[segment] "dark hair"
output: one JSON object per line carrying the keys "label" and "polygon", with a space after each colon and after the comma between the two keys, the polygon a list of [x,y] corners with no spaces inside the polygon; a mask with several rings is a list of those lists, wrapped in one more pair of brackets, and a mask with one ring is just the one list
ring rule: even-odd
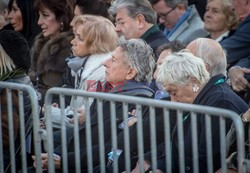
{"label": "dark hair", "polygon": [[[164,0],[165,4],[169,7],[173,8],[177,6],[179,4],[183,4],[185,7],[186,9],[188,5],[188,1],[186,0]],[[154,5],[160,1],[161,0],[149,0],[152,5]]]}
{"label": "dark hair", "polygon": [[82,14],[87,14],[98,15],[108,18],[110,18],[108,11],[108,7],[107,3],[104,2],[100,0],[77,0],[76,3],[77,6],[79,6],[79,8]]}
{"label": "dark hair", "polygon": [[34,4],[34,8],[38,11],[40,11],[44,9],[44,8],[48,8],[49,10],[55,14],[56,20],[57,20],[64,25],[63,26],[62,31],[66,31],[70,29],[70,23],[73,18],[74,6],[74,1],[72,0],[36,0]]}
{"label": "dark hair", "polygon": [[155,4],[159,2],[161,0],[149,0],[150,3],[154,5]]}
{"label": "dark hair", "polygon": [[29,69],[30,67],[30,59],[31,59],[30,55],[30,51],[28,43],[21,33],[11,30],[2,30],[4,31],[0,31],[0,44],[6,53],[12,60],[16,66],[16,67],[20,67],[24,69]]}
{"label": "dark hair", "polygon": [[178,40],[173,40],[158,47],[156,51],[156,56],[158,60],[160,54],[165,50],[170,49],[173,53],[175,52],[179,52],[181,50],[186,48],[186,45]]}
{"label": "dark hair", "polygon": [[[19,32],[25,37],[28,42],[29,46],[32,47],[35,38],[41,31],[41,30],[38,24],[37,24],[39,17],[38,13],[34,10],[33,5],[34,0],[16,0],[16,3],[17,5],[20,9],[22,15],[23,29],[23,30]],[[10,11],[12,9],[12,5],[14,0],[10,0],[8,6]]]}

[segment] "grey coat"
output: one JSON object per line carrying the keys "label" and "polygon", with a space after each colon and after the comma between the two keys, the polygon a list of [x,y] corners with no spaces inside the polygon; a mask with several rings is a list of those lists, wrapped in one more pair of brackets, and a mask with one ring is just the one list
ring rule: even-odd
{"label": "grey coat", "polygon": [[178,40],[182,42],[187,44],[199,37],[206,37],[208,36],[208,32],[205,30],[204,29],[204,24],[197,11],[194,5],[192,5],[187,8],[191,8],[191,12],[189,16],[177,29],[169,38],[170,41],[174,40]]}

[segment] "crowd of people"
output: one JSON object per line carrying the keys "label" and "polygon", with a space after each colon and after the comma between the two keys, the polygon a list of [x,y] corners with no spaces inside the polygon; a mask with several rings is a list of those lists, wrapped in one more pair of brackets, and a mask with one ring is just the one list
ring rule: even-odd
{"label": "crowd of people", "polygon": [[[250,0],[209,0],[205,1],[179,0],[116,0],[112,1],[102,0],[0,0],[0,81],[19,83],[33,87],[39,98],[38,103],[42,109],[47,90],[53,87],[69,88],[89,92],[100,92],[161,100],[222,108],[233,111],[246,120],[250,112]],[[88,172],[86,140],[86,109],[90,110],[91,124],[91,141],[93,153],[93,165],[96,172],[100,171],[98,128],[98,110],[97,101],[91,98],[87,109],[83,97],[72,98],[67,96],[65,100],[66,105],[65,114],[72,114],[76,102],[80,144],[81,172]],[[128,111],[133,113],[128,122],[129,127],[130,161],[133,173],[139,172],[138,158],[137,129],[135,105],[128,105]],[[165,158],[164,123],[162,110],[156,110],[157,172],[166,172]],[[199,158],[199,172],[207,172],[206,133],[204,116],[199,116],[197,121]],[[186,172],[193,172],[191,125],[190,113],[186,113],[183,123],[184,129],[184,154]],[[150,115],[147,107],[142,109],[143,139],[145,156],[144,166],[145,172],[151,172],[150,137]],[[3,134],[4,162],[4,167],[7,168],[10,160],[8,149],[8,118],[6,97],[6,91],[1,88],[1,126]],[[75,156],[73,130],[75,117],[68,116],[66,120],[67,130],[67,155],[69,172],[75,171]],[[220,122],[218,118],[212,118],[212,122],[213,172],[220,170],[220,136],[218,132],[220,128]],[[105,153],[106,157],[112,150],[110,107],[110,102],[103,101],[103,115]],[[172,138],[172,172],[179,172],[178,157],[179,152],[176,127],[176,119],[177,113],[173,111],[171,115],[170,131]],[[121,125],[124,121],[122,103],[115,103],[118,148],[124,151],[124,131]],[[61,134],[60,130],[54,132],[54,145],[57,156],[55,160],[55,168],[59,173],[62,168],[62,157]],[[19,129],[18,102],[18,94],[12,91],[14,135],[16,139]],[[56,128],[61,122],[61,110],[58,98],[54,96],[51,114],[52,120]],[[29,96],[24,92],[24,101],[25,123],[30,118],[31,110]],[[124,152],[118,157],[119,172],[125,171]],[[48,169],[48,154],[44,153],[41,156],[43,170]],[[226,120],[226,133],[230,130],[232,122]],[[29,172],[34,172],[36,168],[32,165],[36,158],[32,157],[33,161],[30,165]],[[107,164],[106,171],[112,172],[112,164]],[[232,170],[237,172],[237,166]],[[41,111],[41,118],[45,112]]]}

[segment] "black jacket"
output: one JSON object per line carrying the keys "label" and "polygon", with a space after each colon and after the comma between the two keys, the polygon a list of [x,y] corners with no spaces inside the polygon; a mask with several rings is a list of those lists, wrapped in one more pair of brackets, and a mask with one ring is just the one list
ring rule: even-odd
{"label": "black jacket", "polygon": [[[248,108],[247,104],[237,95],[233,92],[226,82],[215,84],[219,79],[223,79],[224,77],[222,74],[212,77],[209,81],[201,91],[194,101],[193,104],[209,106],[227,109],[235,112],[238,114],[244,113]],[[198,143],[198,147],[199,151],[198,155],[199,159],[199,172],[207,172],[206,136],[205,117],[203,116],[198,116],[197,121]],[[191,130],[191,126],[190,117],[184,121],[183,127],[184,125],[184,143],[185,157],[184,155],[185,161],[185,172],[193,172],[192,157],[192,145]],[[211,118],[212,130],[212,138],[213,160],[213,164],[214,172],[220,168],[220,148],[219,119],[214,117],[215,118]],[[173,160],[172,162],[173,166],[173,172],[177,172],[179,167],[178,158],[178,152],[177,131],[173,129],[172,137],[173,135],[173,149],[172,147],[173,155]],[[159,160],[158,166],[161,170],[165,171],[165,157]],[[230,130],[231,121],[226,121],[226,131]]]}
{"label": "black jacket", "polygon": [[[146,43],[150,45],[150,46],[153,50],[154,55],[156,55],[156,51],[158,47],[168,42],[169,42],[169,41],[161,30],[157,30],[157,31],[151,33],[145,38],[143,39],[147,42]],[[158,57],[156,57],[155,59],[157,62]]]}
{"label": "black jacket", "polygon": [[[134,96],[145,97],[149,98],[153,97],[154,93],[150,88],[143,83],[139,83],[134,81],[129,81],[125,84],[114,88],[110,88],[109,94],[116,94]],[[91,131],[92,147],[94,167],[99,164],[99,152],[98,123],[97,105],[96,100],[92,103],[90,110],[91,120]],[[103,119],[104,133],[103,131],[104,139],[104,144],[108,143],[111,139],[111,123],[110,114],[111,116],[110,107],[110,101],[103,101]],[[80,148],[81,166],[82,172],[87,172],[87,163],[86,140],[86,129],[85,124],[80,130],[79,135],[80,133]],[[74,142],[73,138],[69,141],[68,150],[68,163],[69,171],[75,171],[75,161]],[[123,111],[121,102],[118,102],[115,104],[116,108],[115,107],[116,115],[116,120],[118,126],[123,120]],[[132,111],[135,107],[135,105],[129,104],[128,107],[128,111]],[[143,109],[143,115],[147,113],[148,109]],[[117,134],[120,132],[118,128]],[[58,154],[60,154],[57,149],[56,149]]]}

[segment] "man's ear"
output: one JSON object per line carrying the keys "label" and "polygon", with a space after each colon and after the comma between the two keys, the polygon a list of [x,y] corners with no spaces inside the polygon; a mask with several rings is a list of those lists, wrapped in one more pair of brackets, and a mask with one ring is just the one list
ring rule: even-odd
{"label": "man's ear", "polygon": [[186,7],[182,4],[178,4],[176,8],[178,13],[180,16],[184,14],[186,10]]}
{"label": "man's ear", "polygon": [[137,73],[137,71],[133,68],[131,68],[128,72],[126,78],[126,80],[133,80],[135,77]]}
{"label": "man's ear", "polygon": [[138,14],[137,16],[138,26],[139,24],[139,29],[143,29],[145,24],[145,18],[142,14]]}

